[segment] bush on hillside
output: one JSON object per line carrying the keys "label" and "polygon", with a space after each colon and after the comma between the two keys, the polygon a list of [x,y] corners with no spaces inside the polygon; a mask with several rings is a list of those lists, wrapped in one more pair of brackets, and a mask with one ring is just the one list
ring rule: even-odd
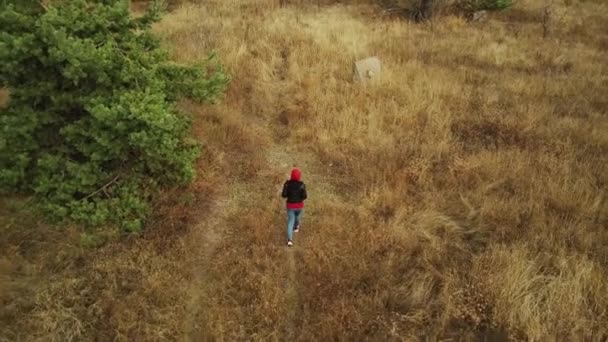
{"label": "bush on hillside", "polygon": [[486,10],[494,11],[507,9],[513,5],[513,0],[461,0],[460,4],[465,10],[473,12],[475,11]]}
{"label": "bush on hillside", "polygon": [[512,6],[514,0],[380,0],[379,2],[381,5],[390,9],[403,9],[404,12],[408,13],[410,18],[416,21],[426,21],[439,14],[451,10],[449,9],[461,10],[467,12],[474,12],[482,10],[501,10],[506,9]]}
{"label": "bush on hillside", "polygon": [[422,21],[430,19],[436,12],[438,7],[444,2],[440,0],[417,0],[411,13],[414,20],[418,21]]}
{"label": "bush on hillside", "polygon": [[199,101],[211,100],[223,90],[228,78],[218,69],[212,71],[205,66],[191,67],[169,62],[167,56],[149,30],[150,24],[158,17],[154,11],[139,19],[131,18],[125,0],[72,0],[50,5],[23,6],[23,1],[0,4],[0,83],[7,86],[11,93],[9,106],[0,113],[0,187],[4,190],[34,193],[47,211],[56,217],[74,219],[92,224],[119,223],[128,231],[138,231],[142,226],[150,199],[160,187],[186,184],[194,177],[193,163],[200,149],[197,143],[188,139],[189,121],[175,109],[175,102],[181,97],[187,96]]}

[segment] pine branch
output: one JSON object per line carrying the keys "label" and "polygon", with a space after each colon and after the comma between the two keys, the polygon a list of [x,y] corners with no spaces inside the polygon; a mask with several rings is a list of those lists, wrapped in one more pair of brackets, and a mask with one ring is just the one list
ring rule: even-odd
{"label": "pine branch", "polygon": [[107,183],[103,186],[97,190],[92,193],[81,199],[81,201],[88,200],[86,199],[90,198],[103,191],[106,195],[107,196],[106,188],[107,190],[107,188],[118,180],[120,175],[116,175],[111,181]]}

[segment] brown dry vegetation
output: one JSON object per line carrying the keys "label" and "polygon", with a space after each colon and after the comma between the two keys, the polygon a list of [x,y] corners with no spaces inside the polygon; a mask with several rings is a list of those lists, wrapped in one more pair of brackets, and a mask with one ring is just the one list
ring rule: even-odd
{"label": "brown dry vegetation", "polygon": [[9,94],[7,90],[2,88],[0,88],[0,108],[4,107],[7,103],[9,99]]}
{"label": "brown dry vegetation", "polygon": [[[26,200],[3,199],[0,226],[0,339],[91,340],[236,340],[378,340],[459,339],[602,340],[608,336],[608,205],[606,190],[608,183],[608,6],[601,1],[569,1],[553,5],[550,36],[543,38],[540,0],[521,0],[513,10],[491,15],[488,23],[470,23],[456,16],[439,17],[429,24],[416,24],[385,16],[382,11],[359,0],[358,4],[309,6],[302,1],[281,1],[212,0],[178,7],[155,27],[178,61],[197,61],[215,49],[234,80],[220,104],[206,107],[184,102],[181,107],[195,118],[195,133],[205,144],[198,181],[191,187],[166,194],[143,237],[113,239],[98,250],[81,247],[97,241],[73,228],[48,227],[29,212]],[[310,194],[303,228],[292,251],[284,249],[284,208],[276,193],[291,165],[302,166]],[[384,63],[381,76],[367,84],[352,83],[352,61],[376,54]]]}

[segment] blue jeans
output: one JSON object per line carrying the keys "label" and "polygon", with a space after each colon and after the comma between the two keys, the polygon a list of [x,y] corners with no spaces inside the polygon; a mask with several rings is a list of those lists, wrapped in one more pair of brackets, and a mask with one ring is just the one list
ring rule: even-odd
{"label": "blue jeans", "polygon": [[294,227],[298,227],[302,218],[303,213],[303,209],[287,209],[288,219],[287,233],[289,242],[293,240],[292,239],[293,231]]}

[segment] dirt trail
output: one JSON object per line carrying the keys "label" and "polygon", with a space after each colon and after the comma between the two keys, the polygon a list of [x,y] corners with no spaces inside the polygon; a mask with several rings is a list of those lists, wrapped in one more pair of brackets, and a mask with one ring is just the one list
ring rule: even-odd
{"label": "dirt trail", "polygon": [[296,249],[286,249],[285,253],[287,254],[288,266],[288,276],[286,280],[286,289],[285,291],[287,299],[286,301],[288,306],[287,310],[288,316],[288,320],[286,336],[288,340],[296,340],[296,335],[295,333],[297,325],[296,326],[297,311],[299,300],[297,285],[298,280],[297,277],[297,267],[296,263],[297,255]]}
{"label": "dirt trail", "polygon": [[[208,298],[213,298],[213,280],[209,271],[211,266],[216,262],[214,253],[218,246],[222,245],[226,233],[232,228],[228,222],[238,213],[238,209],[242,206],[241,199],[238,194],[243,192],[243,188],[273,178],[268,176],[281,174],[287,177],[292,167],[297,166],[304,170],[304,180],[315,188],[328,186],[317,183],[321,178],[311,171],[318,168],[316,160],[312,159],[312,155],[297,152],[288,146],[274,144],[266,151],[267,167],[259,172],[257,177],[250,180],[251,184],[236,182],[231,183],[228,193],[221,199],[217,201],[204,220],[197,225],[189,238],[195,257],[196,263],[189,292],[190,296],[186,310],[185,335],[183,341],[197,341],[204,340],[206,323],[204,313],[209,307]],[[289,249],[286,245],[286,221],[285,212],[280,201],[281,208],[277,208],[277,215],[281,215],[281,227],[276,227],[277,239],[267,243],[271,244],[279,242],[278,248],[283,249],[286,266],[283,286],[285,297],[287,320],[283,332],[288,339],[292,340],[296,339],[298,310],[300,306],[299,275],[298,259],[303,256],[303,250],[306,246],[307,228],[312,226],[314,209],[309,213],[307,206],[304,218],[302,231],[294,234],[294,247]],[[275,193],[278,198],[283,183],[275,185]]]}
{"label": "dirt trail", "polygon": [[234,192],[239,187],[236,184],[225,197],[216,201],[214,205],[206,216],[206,219],[201,222],[193,229],[193,233],[189,238],[190,250],[196,254],[194,260],[197,266],[193,272],[193,279],[189,291],[190,296],[186,310],[185,334],[184,341],[200,341],[203,331],[200,330],[205,326],[201,313],[206,310],[207,302],[204,300],[210,295],[208,284],[209,266],[214,263],[214,252],[221,243],[224,235],[227,224],[227,220],[232,214],[236,208]]}
{"label": "dirt trail", "polygon": [[196,255],[191,259],[195,264],[192,274],[192,280],[188,291],[189,295],[184,320],[184,332],[183,341],[199,341],[206,340],[205,329],[208,325],[205,321],[205,312],[211,307],[208,298],[212,298],[213,294],[211,267],[216,261],[215,251],[224,241],[227,230],[229,218],[234,215],[238,207],[238,199],[237,194],[242,184],[235,182],[220,199],[216,200],[212,208],[205,214],[205,218],[194,227],[186,242],[191,252]]}
{"label": "dirt trail", "polygon": [[[267,183],[282,179],[287,179],[292,168],[296,166],[303,170],[303,178],[309,190],[309,198],[304,214],[302,231],[294,234],[294,248],[286,247],[286,216],[282,201],[278,200],[282,187],[282,182],[275,183],[273,194],[277,196],[276,214],[281,216],[281,227],[276,227],[277,239],[267,243],[271,244],[278,243],[277,247],[284,251],[282,262],[287,262],[282,284],[276,284],[284,289],[285,310],[286,320],[282,330],[283,338],[290,340],[297,340],[297,325],[299,310],[303,300],[299,286],[300,281],[299,276],[300,272],[298,260],[303,257],[308,233],[315,233],[317,223],[322,221],[315,209],[315,203],[322,194],[326,198],[332,198],[335,193],[329,179],[322,175],[324,169],[315,154],[299,149],[287,139],[282,140],[283,132],[290,127],[282,126],[275,117],[254,117],[242,115],[249,128],[265,136],[272,137],[272,143],[264,153],[266,162],[264,168],[258,171],[256,177],[240,182],[230,182],[228,194],[207,214],[207,218],[196,227],[192,241],[200,241],[197,253],[198,264],[195,268],[190,292],[191,296],[187,310],[185,341],[199,341],[205,339],[205,312],[209,305],[208,299],[213,297],[213,280],[209,271],[214,262],[214,250],[223,244],[226,233],[233,229],[229,223],[243,205],[238,194],[246,193],[242,189],[258,187],[272,189],[273,185]],[[280,62],[276,67],[275,74],[279,85],[285,82],[288,76],[289,55],[285,48],[280,54]],[[265,194],[249,194],[248,203],[262,203]],[[276,103],[285,104],[283,96],[279,91]],[[279,106],[275,110],[277,116],[285,109]]]}
{"label": "dirt trail", "polygon": [[[287,307],[287,321],[285,334],[288,340],[296,340],[298,309],[300,305],[300,297],[298,287],[298,260],[302,255],[301,251],[306,245],[306,235],[302,229],[302,232],[294,233],[294,248],[285,247],[284,251],[287,262],[287,276],[284,284]],[[297,153],[288,148],[279,148],[276,144],[267,151],[267,164],[276,169],[284,175],[288,175],[292,167],[296,166],[306,170],[306,166],[303,158]],[[280,241],[285,241],[286,229],[286,219],[284,209],[281,212],[284,218],[284,224],[282,228],[283,239]],[[277,194],[281,189],[282,184],[277,184]],[[306,217],[303,217],[303,227],[306,222]]]}

